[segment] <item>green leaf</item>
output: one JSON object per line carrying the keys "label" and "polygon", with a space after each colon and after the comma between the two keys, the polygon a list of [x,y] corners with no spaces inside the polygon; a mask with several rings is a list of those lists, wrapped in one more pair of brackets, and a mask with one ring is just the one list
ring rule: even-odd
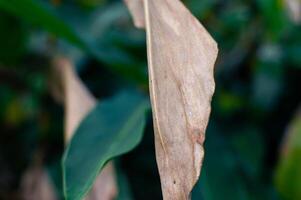
{"label": "green leaf", "polygon": [[[34,0],[0,0],[0,9],[5,11],[19,18],[24,21],[31,23],[38,26],[59,37],[68,41],[106,65],[104,65],[109,70],[119,74],[126,78],[143,84],[147,83],[147,75],[144,64],[135,62],[135,60],[131,55],[110,43],[104,40],[98,41],[90,31],[88,26],[98,24],[85,19],[89,18],[97,19],[91,17],[93,13],[88,15],[73,7],[71,13],[70,9],[55,9],[50,5],[45,2]],[[117,11],[126,15],[125,8],[120,4],[116,4],[110,8],[112,12]],[[107,23],[112,23],[117,20],[122,16],[116,15],[111,17]],[[80,19],[84,24],[79,23]],[[78,20],[74,23],[73,19]],[[93,26],[93,30],[97,29]],[[106,13],[104,10],[102,13]],[[103,24],[100,28],[102,29]]]}
{"label": "green leaf", "polygon": [[140,141],[143,134],[145,123],[145,117],[146,111],[149,107],[149,103],[148,99],[141,95],[133,92],[123,92],[109,100],[101,102],[82,122],[78,128],[65,153],[63,160],[64,191],[66,199],[78,200],[83,198],[91,188],[95,179],[107,162],[111,159],[127,152],[134,148]]}
{"label": "green leaf", "polygon": [[293,121],[286,136],[286,140],[282,150],[282,156],[280,157],[280,161],[277,167],[276,174],[276,185],[277,189],[281,196],[285,199],[301,199],[301,173],[300,169],[301,163],[301,112],[299,112],[297,116]]}

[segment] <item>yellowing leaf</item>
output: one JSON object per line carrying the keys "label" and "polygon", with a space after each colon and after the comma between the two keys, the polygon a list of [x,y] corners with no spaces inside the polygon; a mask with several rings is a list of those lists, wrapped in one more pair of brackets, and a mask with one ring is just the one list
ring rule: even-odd
{"label": "yellowing leaf", "polygon": [[[150,88],[155,134],[155,139],[157,162],[159,170],[163,195],[164,199],[181,200],[190,198],[190,194],[192,189],[199,177],[203,158],[204,156],[203,144],[205,137],[205,131],[207,126],[211,108],[210,106],[211,100],[215,87],[213,72],[218,50],[215,42],[204,28],[179,0],[144,0],[142,5],[141,1],[136,0],[131,2],[128,0],[127,3],[135,21],[143,20],[137,10],[138,4],[144,8],[145,20],[147,35],[148,68],[149,70]],[[136,7],[130,4],[137,4]]]}

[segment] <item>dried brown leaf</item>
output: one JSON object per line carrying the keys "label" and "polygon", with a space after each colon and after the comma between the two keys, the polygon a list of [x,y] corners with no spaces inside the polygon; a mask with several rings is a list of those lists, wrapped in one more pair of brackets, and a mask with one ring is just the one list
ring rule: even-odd
{"label": "dried brown leaf", "polygon": [[301,24],[301,1],[299,0],[284,0],[284,2],[287,8],[289,16],[291,19],[291,20],[297,24]]}
{"label": "dried brown leaf", "polygon": [[55,194],[54,186],[53,186],[49,177],[46,171],[43,167],[33,167],[28,170],[25,175],[22,181],[22,199],[27,200],[42,200],[40,199],[47,200],[56,200],[57,198]]}
{"label": "dried brown leaf", "polygon": [[88,200],[114,200],[117,195],[117,191],[115,179],[115,173],[114,169],[113,162],[109,162],[103,169],[97,178],[92,189],[88,195],[85,199]]}
{"label": "dried brown leaf", "polygon": [[[72,137],[77,127],[85,116],[96,106],[96,100],[91,94],[85,87],[75,72],[72,63],[67,59],[63,58],[59,58],[55,60],[54,65],[59,75],[63,77],[65,96],[64,98],[65,102],[65,139],[67,143]],[[89,193],[85,199],[88,200],[110,200],[114,199],[117,195],[117,188],[115,178],[115,173],[113,163],[109,162],[104,168],[95,181],[92,189]]]}
{"label": "dried brown leaf", "polygon": [[96,104],[96,100],[85,87],[75,72],[72,65],[68,59],[58,58],[60,59],[56,59],[54,64],[58,69],[62,78],[64,90],[65,117],[65,141],[68,142],[73,135],[77,127],[86,114],[93,109]]}
{"label": "dried brown leaf", "polygon": [[145,20],[143,4],[143,0],[124,0],[132,16],[134,23],[134,25],[138,28],[145,28]]}
{"label": "dried brown leaf", "polygon": [[[204,28],[179,0],[144,0],[143,4],[136,5],[136,9],[144,7],[147,39],[148,64],[150,80],[150,89],[154,123],[155,135],[156,154],[164,200],[178,200],[189,199],[191,191],[199,177],[203,158],[204,156],[203,144],[205,137],[205,131],[209,120],[211,99],[215,88],[213,73],[218,50],[216,43]],[[141,19],[140,15],[137,15],[138,11],[130,8],[132,14],[136,20]],[[133,4],[138,2],[132,0]],[[130,7],[130,2],[127,2]]]}
{"label": "dried brown leaf", "polygon": [[21,182],[21,191],[22,199],[27,200],[55,200],[59,199],[57,198],[54,186],[45,168],[43,168],[41,154],[38,154],[32,164],[26,171],[23,176]]}

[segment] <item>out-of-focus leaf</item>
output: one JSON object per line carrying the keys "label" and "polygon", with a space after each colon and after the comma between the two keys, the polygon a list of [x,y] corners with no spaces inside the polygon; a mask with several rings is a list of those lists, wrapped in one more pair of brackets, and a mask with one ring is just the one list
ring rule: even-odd
{"label": "out-of-focus leaf", "polygon": [[[224,26],[230,31],[236,29],[242,30],[242,29],[246,27],[247,23],[250,18],[250,10],[248,6],[246,5],[240,5],[240,3],[237,4],[230,7],[230,6],[225,8],[225,10],[221,13],[221,17],[223,21]],[[237,34],[236,30],[233,34]]]}
{"label": "out-of-focus leaf", "polygon": [[61,84],[64,90],[60,92],[64,96],[59,98],[64,99],[65,113],[65,143],[69,142],[73,135],[76,129],[84,117],[94,108],[96,104],[96,100],[84,85],[74,70],[74,67],[68,59],[62,58],[58,58],[54,60],[55,75],[56,77],[61,76]]}
{"label": "out-of-focus leaf", "polygon": [[129,185],[128,180],[126,176],[120,168],[117,168],[117,174],[118,190],[118,195],[116,199],[117,200],[133,200],[132,194]]}
{"label": "out-of-focus leaf", "polygon": [[77,0],[78,3],[85,7],[89,8],[93,8],[97,6],[99,6],[105,3],[107,1],[105,0]]}
{"label": "out-of-focus leaf", "polygon": [[[68,143],[73,136],[76,129],[82,120],[96,105],[96,99],[92,95],[87,89],[77,75],[72,64],[68,59],[64,58],[57,58],[54,63],[54,67],[57,71],[56,76],[61,76],[64,88],[64,92],[60,92],[64,94],[65,110],[65,142]],[[115,180],[115,173],[113,164],[110,162],[104,167],[102,171],[98,176],[94,183],[93,188],[85,200],[107,200],[112,199],[116,196],[117,192],[117,186]]]}
{"label": "out-of-focus leaf", "polygon": [[27,200],[58,200],[55,188],[48,174],[46,169],[44,169],[42,163],[41,158],[37,156],[36,158],[31,165],[26,171],[22,179],[21,184],[22,199]]}
{"label": "out-of-focus leaf", "polygon": [[290,125],[285,137],[279,162],[276,173],[276,177],[275,179],[277,188],[279,192],[284,199],[290,200],[301,199],[301,167],[301,111],[300,109],[295,118]]}
{"label": "out-of-focus leaf", "polygon": [[195,187],[192,195],[192,199],[195,200],[203,199],[206,200],[244,200],[249,199],[250,196],[248,192],[246,182],[244,182],[241,170],[239,164],[236,159],[236,155],[231,152],[231,149],[226,139],[219,134],[216,129],[212,129],[209,127],[209,132],[206,139],[206,151],[202,175],[201,176],[199,181]]}
{"label": "out-of-focus leaf", "polygon": [[184,0],[183,2],[187,5],[193,14],[201,20],[207,16],[211,14],[211,11],[214,5],[216,5],[218,1],[216,0],[204,0],[200,1],[192,0]]}
{"label": "out-of-focus leaf", "polygon": [[227,91],[225,91],[218,93],[217,104],[217,105],[222,114],[228,115],[240,109],[245,105],[244,103],[244,99],[241,98],[241,96],[232,93]]}
{"label": "out-of-focus leaf", "polygon": [[[264,143],[262,135],[262,133],[258,131],[255,127],[249,126],[245,126],[239,127],[237,132],[230,140],[231,144],[237,155],[236,156],[240,162],[241,166],[249,177],[251,177],[255,180],[260,174],[261,170],[263,166],[264,150]],[[257,148],[253,148],[255,143]]]}
{"label": "out-of-focus leaf", "polygon": [[[280,45],[274,44],[263,44],[259,49],[257,53],[259,58],[254,67],[255,68],[254,73],[252,85],[252,99],[253,99],[252,103],[258,107],[264,110],[271,110],[277,104],[282,93],[283,93],[284,81],[283,76],[284,78],[283,54],[283,50]],[[264,96],[266,98],[261,98]]]}
{"label": "out-of-focus leaf", "polygon": [[12,0],[8,1],[4,0],[0,0],[0,8],[25,20],[40,26],[51,32],[56,34],[57,36],[62,37],[79,46],[83,47],[84,45],[79,36],[74,33],[72,29],[57,16],[55,15],[54,11],[49,10],[43,5],[37,1],[33,0]]}
{"label": "out-of-focus leaf", "polygon": [[115,178],[116,174],[115,173],[115,169],[112,161],[109,161],[104,167],[101,172],[97,177],[94,182],[93,187],[88,194],[85,199],[86,200],[112,200],[116,198],[118,192],[117,191],[117,186]]}
{"label": "out-of-focus leaf", "polygon": [[[145,83],[147,79],[146,74],[142,69],[141,63],[139,67],[135,64],[135,60],[127,53],[107,43],[103,40],[96,42],[92,36],[87,33],[86,26],[81,30],[77,27],[79,23],[73,23],[71,17],[61,17],[55,9],[51,9],[51,5],[33,0],[14,0],[8,1],[4,0],[0,0],[0,9],[4,10],[18,17],[23,20],[27,21],[45,29],[50,32],[59,37],[67,40],[105,64],[104,67],[108,67],[108,69],[124,76],[132,80]],[[79,14],[78,11],[73,10],[73,13]]]}
{"label": "out-of-focus leaf", "polygon": [[296,24],[300,24],[301,22],[301,1],[299,0],[284,0],[285,3],[288,11],[288,13],[290,17]]}
{"label": "out-of-focus leaf", "polygon": [[[62,19],[68,19],[68,23],[80,36],[87,44],[87,52],[108,66],[112,70],[139,83],[145,84],[147,83],[146,62],[130,52],[130,48],[124,48],[117,44],[118,42],[115,37],[111,37],[111,33],[118,30],[127,41],[130,42],[127,31],[132,30],[131,34],[135,34],[135,40],[139,39],[139,35],[133,33],[134,27],[130,25],[131,29],[127,28],[127,23],[129,23],[129,17],[126,9],[122,2],[114,3],[104,7],[100,7],[90,12],[83,13],[79,8],[71,5],[62,6],[57,10]],[[121,31],[118,29],[126,27],[126,29]],[[142,40],[143,44],[145,43],[145,39]]]}
{"label": "out-of-focus leaf", "polygon": [[287,19],[284,14],[284,7],[280,0],[256,0],[256,2],[260,10],[263,17],[264,26],[266,27],[266,31],[267,35],[268,38],[273,40],[278,39],[281,34],[282,34],[284,29],[283,27],[288,23]]}
{"label": "out-of-focus leaf", "polygon": [[[192,200],[218,200],[222,199],[229,200],[274,199],[270,193],[270,188],[263,185],[260,179],[260,170],[262,166],[263,150],[264,147],[262,139],[259,135],[258,130],[250,126],[248,130],[245,126],[238,127],[235,130],[231,129],[231,132],[238,132],[231,137],[225,137],[223,134],[228,132],[224,128],[223,130],[219,129],[219,125],[211,121],[208,128],[208,132],[205,145],[206,151],[202,175],[192,193]],[[254,145],[256,145],[256,150],[254,150]],[[241,129],[245,127],[245,130]]]}
{"label": "out-of-focus leaf", "polygon": [[0,13],[0,61],[1,65],[7,65],[16,64],[20,59],[25,52],[25,44],[26,36],[27,36],[25,28],[21,25],[21,23],[14,18],[4,13]]}
{"label": "out-of-focus leaf", "polygon": [[63,161],[64,183],[64,191],[66,199],[78,200],[83,198],[91,188],[94,181],[99,173],[108,161],[113,158],[129,151],[139,143],[142,137],[145,123],[145,113],[149,105],[148,101],[143,95],[132,92],[124,92],[111,99],[98,104],[94,110],[85,118],[79,126],[68,147],[65,153]]}
{"label": "out-of-focus leaf", "polygon": [[55,189],[58,199],[63,199],[63,191],[62,172],[61,161],[59,158],[58,160],[54,160],[56,161],[51,163],[47,166],[47,171],[51,180],[52,181],[55,188]]}
{"label": "out-of-focus leaf", "polygon": [[132,16],[133,20],[134,23],[136,27],[141,28],[145,28],[145,18],[143,2],[142,0],[124,0],[125,4],[126,3],[129,10]]}
{"label": "out-of-focus leaf", "polygon": [[301,64],[300,66],[301,60],[301,56],[300,58],[301,52],[301,42],[295,42],[293,45],[289,46],[288,47],[286,53],[285,51],[287,58],[288,56],[288,62],[292,63],[296,68],[301,68]]}

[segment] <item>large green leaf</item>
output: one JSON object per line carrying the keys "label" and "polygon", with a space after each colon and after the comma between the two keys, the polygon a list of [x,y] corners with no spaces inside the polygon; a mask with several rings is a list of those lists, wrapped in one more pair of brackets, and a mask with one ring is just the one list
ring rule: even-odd
{"label": "large green leaf", "polygon": [[134,148],[140,141],[142,137],[145,124],[145,112],[149,107],[149,103],[148,99],[141,95],[133,92],[124,92],[108,100],[100,103],[96,107],[82,122],[78,128],[65,153],[63,160],[64,191],[66,199],[78,200],[83,198],[91,188],[95,179],[107,162],[108,160],[125,153]]}
{"label": "large green leaf", "polygon": [[[75,7],[54,9],[53,7],[45,2],[42,2],[38,0],[0,0],[0,9],[18,17],[20,19],[38,26],[46,30],[60,38],[64,39],[68,41],[85,52],[94,57],[99,61],[105,64],[104,67],[106,67],[110,70],[119,74],[131,80],[145,84],[147,81],[147,77],[144,65],[143,63],[137,63],[136,59],[134,58],[128,53],[115,46],[104,39],[98,40],[89,29],[98,29],[102,30],[104,25],[102,24],[109,24],[114,22],[124,16],[120,16],[120,13],[126,16],[125,7],[121,4],[116,4],[110,7],[111,13],[116,13],[118,14],[108,16],[108,15],[100,16],[104,18],[104,23],[100,24],[97,16],[96,18],[94,12],[89,15]],[[105,13],[106,9],[101,9],[96,12]],[[100,28],[94,27],[96,23]],[[77,22],[73,22],[75,18]]]}
{"label": "large green leaf", "polygon": [[293,121],[287,133],[285,142],[282,151],[282,156],[280,157],[280,161],[277,168],[276,175],[276,185],[279,192],[281,196],[285,199],[292,200],[297,199],[301,199],[301,168],[301,112],[299,112],[297,116]]}

